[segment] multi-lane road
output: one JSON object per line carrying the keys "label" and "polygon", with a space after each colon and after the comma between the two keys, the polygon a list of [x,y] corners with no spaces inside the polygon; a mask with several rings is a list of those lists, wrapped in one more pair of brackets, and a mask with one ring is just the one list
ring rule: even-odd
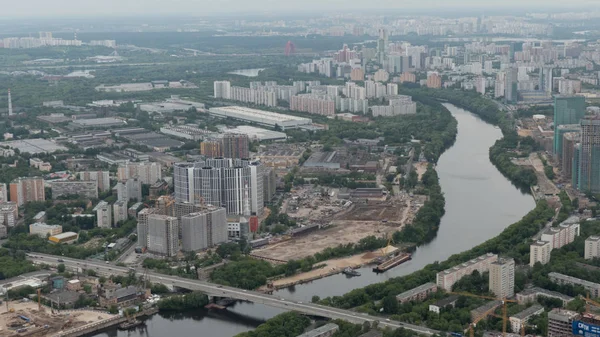
{"label": "multi-lane road", "polygon": [[[211,296],[230,298],[258,303],[286,310],[301,312],[308,315],[325,317],[333,319],[340,319],[357,324],[362,324],[366,322],[372,323],[378,321],[380,327],[389,327],[393,329],[404,328],[425,335],[432,335],[440,332],[428,328],[394,321],[361,313],[324,306],[316,304],[290,300],[283,297],[214,284],[212,283],[150,272],[145,272],[149,281],[205,293]],[[27,258],[37,264],[57,265],[63,263],[67,269],[73,270],[78,269],[93,270],[99,275],[125,275],[134,269],[136,273],[144,273],[144,270],[117,266],[99,261],[81,260],[57,256],[34,253],[30,253]]]}

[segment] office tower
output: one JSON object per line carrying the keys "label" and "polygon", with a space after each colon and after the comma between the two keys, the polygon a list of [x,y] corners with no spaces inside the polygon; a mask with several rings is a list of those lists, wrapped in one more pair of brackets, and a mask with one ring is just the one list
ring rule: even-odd
{"label": "office tower", "polygon": [[541,67],[539,73],[539,77],[538,90],[550,93],[553,91],[553,68],[547,68]]}
{"label": "office tower", "polygon": [[231,83],[228,81],[215,81],[214,84],[214,97],[216,98],[231,99]]}
{"label": "office tower", "polygon": [[221,141],[203,141],[200,145],[200,153],[205,156],[211,158],[223,157],[223,154]]}
{"label": "office tower", "polygon": [[13,113],[13,108],[12,103],[11,92],[9,88],[8,91],[8,115],[11,116],[15,113]]}
{"label": "office tower", "polygon": [[377,42],[377,59],[378,63],[383,65],[386,59],[386,53],[388,42],[388,33],[386,29],[380,28],[379,31],[379,36]]}
{"label": "office tower", "polygon": [[600,257],[600,236],[589,236],[585,241],[584,257],[586,260]]}
{"label": "office tower", "polygon": [[179,249],[178,224],[177,218],[165,215],[152,214],[148,216],[147,223],[147,247],[148,251],[155,254],[169,257],[176,256]]}
{"label": "office tower", "polygon": [[490,264],[489,283],[489,290],[495,294],[499,298],[511,298],[514,294],[514,272],[515,264],[514,259],[507,259],[499,258],[498,261],[493,262]]}
{"label": "office tower", "polygon": [[538,240],[530,245],[530,266],[532,267],[538,262],[542,264],[547,264],[550,260],[552,245],[550,242]]}
{"label": "office tower", "polygon": [[246,159],[250,158],[249,149],[249,137],[244,134],[238,134],[228,133],[223,136],[222,141],[222,150],[224,158],[241,159]]}
{"label": "office tower", "polygon": [[592,193],[596,193],[600,192],[600,116],[591,116],[581,119],[581,149],[579,157],[579,190],[585,192],[591,191]]}
{"label": "office tower", "polygon": [[127,202],[131,200],[141,201],[143,200],[142,195],[142,183],[139,179],[135,178],[131,178],[124,181],[118,182],[116,186],[118,198],[120,200]]}
{"label": "office tower", "polygon": [[153,184],[162,179],[162,167],[160,163],[152,162],[140,162],[138,163],[131,163],[121,164],[118,169],[117,174],[118,180],[125,180],[136,177],[140,180],[142,184]]}
{"label": "office tower", "polygon": [[83,181],[98,181],[98,187],[102,192],[109,191],[110,187],[109,171],[85,171],[83,172],[79,172],[79,179]]}
{"label": "office tower", "polygon": [[105,201],[101,201],[94,209],[96,211],[97,219],[97,227],[102,228],[111,228],[112,224],[112,210],[110,205]]}
{"label": "office tower", "polygon": [[227,231],[227,221],[225,209],[221,207],[207,206],[201,211],[182,216],[181,218],[182,238],[182,250],[187,252],[192,251],[196,251],[208,248],[227,241],[228,240]]}
{"label": "office tower", "polygon": [[16,202],[18,206],[21,206],[28,202],[35,201],[45,201],[45,195],[44,182],[43,178],[39,177],[31,177],[29,178],[18,178],[14,180],[10,183],[10,201]]}
{"label": "office tower", "polygon": [[573,336],[572,333],[573,332],[572,323],[580,318],[580,315],[576,312],[559,308],[556,308],[551,310],[548,314],[548,337],[560,337]]}
{"label": "office tower", "polygon": [[128,219],[127,206],[127,202],[123,200],[119,200],[113,204],[113,212],[114,220],[113,224],[116,226],[119,221],[125,221]]}
{"label": "office tower", "polygon": [[261,216],[264,207],[263,176],[262,171],[263,167],[260,163],[246,160],[226,158],[219,159],[208,159],[194,163],[175,163],[174,169],[175,200],[182,203],[205,204],[226,208],[228,214],[242,214],[244,207],[244,192],[248,190],[250,202],[251,212]]}
{"label": "office tower", "polygon": [[505,79],[504,83],[505,87],[504,93],[505,101],[509,103],[516,103],[518,99],[518,94],[517,90],[518,84],[518,68],[512,68],[506,69]]}

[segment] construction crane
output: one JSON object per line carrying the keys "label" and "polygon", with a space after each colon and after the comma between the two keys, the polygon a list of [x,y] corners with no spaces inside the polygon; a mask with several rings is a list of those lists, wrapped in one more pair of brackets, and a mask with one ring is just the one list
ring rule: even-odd
{"label": "construction crane", "polygon": [[588,291],[585,298],[582,297],[586,303],[586,314],[591,314],[590,307],[592,305],[600,308],[600,303],[597,302],[590,299],[589,293]]}
{"label": "construction crane", "polygon": [[386,246],[381,248],[381,250],[382,256],[386,256],[387,252],[387,247],[389,247],[393,242],[394,244],[393,235],[389,234],[385,234],[387,235],[384,238],[384,239],[387,238],[387,242]]}
{"label": "construction crane", "polygon": [[[507,323],[508,320],[507,315],[507,302],[512,302],[516,303],[519,301],[514,300],[510,300],[503,298],[498,298],[489,296],[477,295],[465,292],[449,292],[449,294],[453,294],[461,296],[466,296],[485,299],[502,301],[503,311],[502,317],[503,323],[503,337],[506,337]],[[471,328],[470,336],[473,337],[473,331]],[[485,316],[489,315],[489,313],[485,315]]]}
{"label": "construction crane", "polygon": [[491,314],[496,310],[496,307],[490,309],[478,317],[474,319],[472,323],[470,324],[469,325],[469,333],[470,337],[474,337],[474,330],[478,322],[484,319]]}
{"label": "construction crane", "polygon": [[41,302],[41,290],[39,287],[37,290],[38,307],[38,311],[42,311]]}

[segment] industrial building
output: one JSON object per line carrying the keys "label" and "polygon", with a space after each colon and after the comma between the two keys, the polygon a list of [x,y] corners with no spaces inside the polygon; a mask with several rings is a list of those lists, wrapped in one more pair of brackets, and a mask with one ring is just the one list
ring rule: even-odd
{"label": "industrial building", "polygon": [[52,243],[62,244],[65,243],[65,244],[74,243],[78,238],[78,234],[74,232],[65,232],[63,233],[51,236],[47,239]]}
{"label": "industrial building", "polygon": [[176,256],[179,249],[179,239],[178,222],[177,218],[165,215],[152,214],[148,216],[147,223],[147,245],[148,251],[154,254],[161,255],[169,257]]}
{"label": "industrial building", "polygon": [[438,288],[436,284],[432,282],[427,283],[404,292],[396,296],[396,298],[400,303],[404,303],[412,301],[422,301],[428,297],[432,293],[436,292]]}
{"label": "industrial building", "polygon": [[0,147],[8,147],[12,149],[18,149],[22,153],[29,153],[33,155],[41,153],[52,153],[58,151],[67,151],[67,148],[52,141],[44,139],[27,139],[23,140],[16,140],[12,141],[0,142]]}
{"label": "industrial building", "polygon": [[151,113],[159,113],[157,114],[172,113],[178,111],[189,111],[190,109],[203,110],[206,106],[202,103],[180,99],[178,95],[172,95],[171,98],[166,99],[164,102],[138,104],[137,106],[141,111],[145,111]]}
{"label": "industrial building", "polygon": [[85,129],[86,128],[108,128],[122,126],[126,124],[124,120],[110,117],[106,117],[102,118],[78,119],[73,120],[71,123],[75,128]]}
{"label": "industrial building", "polygon": [[98,190],[97,181],[54,181],[50,183],[52,194],[52,199],[57,199],[64,196],[77,196],[90,199],[94,199],[98,198]]}
{"label": "industrial building", "polygon": [[217,107],[209,109],[209,114],[216,117],[225,118],[231,118],[267,126],[272,127],[278,126],[283,129],[297,128],[303,126],[311,125],[312,121],[311,119],[288,115],[281,114],[267,111],[236,106],[230,106],[226,107]]}
{"label": "industrial building", "polygon": [[221,243],[227,242],[228,238],[227,231],[227,221],[225,209],[221,207],[207,206],[201,211],[182,216],[181,218],[182,240],[182,250],[186,252],[201,250],[212,247]]}
{"label": "industrial building", "polygon": [[340,160],[337,151],[325,152],[316,151],[311,154],[311,156],[303,163],[303,167],[314,168],[332,169],[333,170],[340,169]]}
{"label": "industrial building", "polygon": [[480,274],[490,270],[491,263],[498,260],[498,255],[492,253],[488,253],[481,256],[446,270],[437,273],[436,280],[438,287],[447,291],[451,291],[453,285],[463,277],[472,274],[476,269]]}
{"label": "industrial building", "polygon": [[584,257],[586,260],[600,257],[600,236],[589,236],[585,241]]}
{"label": "industrial building", "polygon": [[160,132],[167,135],[171,135],[179,138],[197,141],[204,139],[204,138],[214,136],[214,132],[209,131],[201,129],[194,125],[169,125],[161,127]]}
{"label": "industrial building", "polygon": [[177,148],[183,145],[184,143],[180,141],[155,132],[150,131],[142,133],[130,134],[123,136],[125,138],[135,144],[145,146],[153,151],[164,152],[174,148]]}
{"label": "industrial building", "polygon": [[53,236],[62,233],[63,228],[59,225],[49,225],[45,223],[34,223],[29,225],[30,235],[37,235],[45,239],[48,235]]}
{"label": "industrial building", "polygon": [[247,160],[224,158],[217,158],[191,163],[178,163],[174,165],[175,200],[180,203],[199,204],[206,204],[225,208],[228,214],[244,214],[246,207],[254,214],[262,215],[264,207],[264,197],[263,168],[260,162],[252,162]]}

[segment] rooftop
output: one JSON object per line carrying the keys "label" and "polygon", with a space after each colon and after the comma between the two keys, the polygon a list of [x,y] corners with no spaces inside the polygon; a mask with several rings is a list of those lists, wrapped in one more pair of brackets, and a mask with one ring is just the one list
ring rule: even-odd
{"label": "rooftop", "polygon": [[20,152],[23,153],[27,152],[31,154],[46,153],[50,153],[58,151],[65,151],[69,149],[52,141],[44,139],[27,139],[25,140],[19,140],[3,142],[0,142],[0,147],[8,146],[12,149],[19,149]]}
{"label": "rooftop", "polygon": [[516,318],[521,320],[529,318],[531,316],[537,314],[541,309],[543,312],[543,308],[540,304],[536,304],[516,314],[511,316],[512,317]]}
{"label": "rooftop", "polygon": [[593,235],[589,237],[585,240],[588,241],[593,241],[595,242],[600,241],[600,236],[595,236]]}
{"label": "rooftop", "polygon": [[226,107],[211,108],[210,111],[216,111],[220,112],[259,117],[266,118],[274,120],[281,122],[290,121],[305,121],[309,119],[290,115],[286,115],[278,113],[250,108],[237,106],[228,106]]}
{"label": "rooftop", "polygon": [[531,245],[536,246],[544,246],[550,243],[546,241],[544,241],[538,240],[531,244]]}
{"label": "rooftop", "polygon": [[570,296],[554,291],[552,291],[542,288],[536,287],[532,287],[534,288],[525,289],[518,294],[525,296],[536,293],[539,294],[545,295],[548,297],[552,297],[559,298],[567,302],[573,300],[574,298]]}
{"label": "rooftop", "polygon": [[429,282],[404,292],[396,296],[397,299],[401,299],[411,297],[415,295],[437,286],[434,282]]}
{"label": "rooftop", "polygon": [[52,236],[57,239],[65,239],[70,238],[74,236],[77,236],[78,234],[74,232],[66,232]]}
{"label": "rooftop", "polygon": [[554,272],[550,272],[549,274],[548,272],[548,277],[552,280],[553,278],[575,284],[579,284],[585,287],[596,288],[600,288],[600,284],[584,280],[570,276]]}
{"label": "rooftop", "polygon": [[434,303],[435,306],[440,307],[444,307],[456,301],[459,297],[458,295],[452,295],[448,297],[438,301]]}
{"label": "rooftop", "polygon": [[320,327],[307,332],[296,337],[314,337],[319,336],[324,333],[333,330],[338,330],[339,328],[340,327],[337,324],[329,323]]}

